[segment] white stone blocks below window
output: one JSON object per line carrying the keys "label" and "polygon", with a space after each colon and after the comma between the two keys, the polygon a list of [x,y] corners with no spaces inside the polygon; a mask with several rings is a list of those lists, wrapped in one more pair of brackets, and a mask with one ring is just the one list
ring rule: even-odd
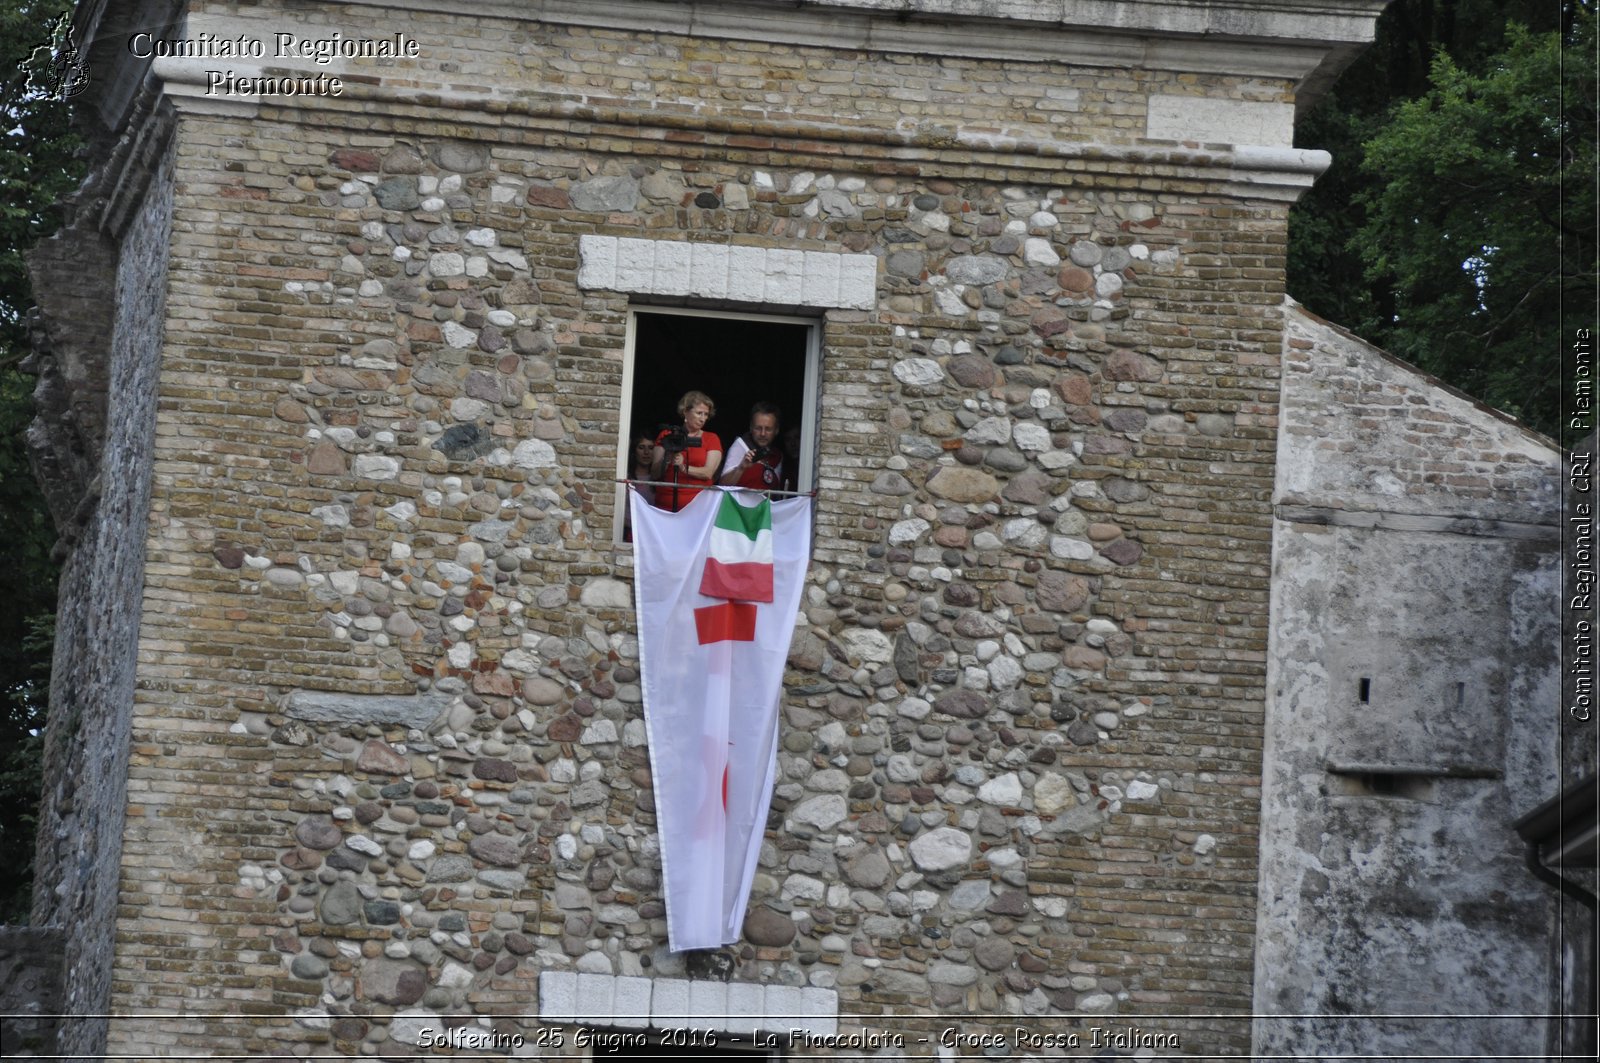
{"label": "white stone blocks below window", "polygon": [[579,286],[586,289],[661,296],[690,297],[768,305],[865,310],[876,305],[877,258],[869,255],[589,235],[580,238]]}
{"label": "white stone blocks below window", "polygon": [[547,970],[539,976],[539,1018],[544,1022],[627,1029],[695,1029],[748,1035],[755,1031],[774,1033],[803,1030],[813,1035],[835,1035],[838,1031],[838,995],[830,989],[679,979],[665,979]]}

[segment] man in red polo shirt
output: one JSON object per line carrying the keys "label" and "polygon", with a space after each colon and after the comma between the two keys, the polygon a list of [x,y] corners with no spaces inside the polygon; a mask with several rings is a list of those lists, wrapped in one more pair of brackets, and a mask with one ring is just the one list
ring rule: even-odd
{"label": "man in red polo shirt", "polygon": [[762,401],[752,406],[748,432],[736,439],[730,448],[718,482],[724,486],[736,486],[757,490],[777,490],[782,485],[784,454],[777,441],[779,429],[779,411],[775,404]]}

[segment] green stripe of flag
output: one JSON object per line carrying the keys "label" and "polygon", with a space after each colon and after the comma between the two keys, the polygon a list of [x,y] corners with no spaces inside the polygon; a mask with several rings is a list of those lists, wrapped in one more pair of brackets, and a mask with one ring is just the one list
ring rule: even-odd
{"label": "green stripe of flag", "polygon": [[755,507],[746,507],[737,503],[731,495],[724,493],[715,523],[716,528],[744,535],[754,541],[762,530],[771,530],[771,501],[764,498]]}

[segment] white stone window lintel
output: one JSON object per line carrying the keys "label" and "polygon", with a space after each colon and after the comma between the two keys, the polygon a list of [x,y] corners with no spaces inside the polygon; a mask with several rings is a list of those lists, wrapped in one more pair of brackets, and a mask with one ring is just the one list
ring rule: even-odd
{"label": "white stone window lintel", "polygon": [[739,245],[721,245],[601,235],[580,236],[578,283],[581,288],[649,296],[682,297],[813,308],[871,310],[876,304],[877,259],[872,255]]}

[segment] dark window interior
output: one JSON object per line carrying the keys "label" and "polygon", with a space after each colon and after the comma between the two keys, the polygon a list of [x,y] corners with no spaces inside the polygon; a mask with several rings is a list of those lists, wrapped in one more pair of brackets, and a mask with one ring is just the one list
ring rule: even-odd
{"label": "dark window interior", "polygon": [[1415,800],[1431,800],[1434,790],[1434,777],[1398,772],[1366,772],[1358,777],[1360,783],[1370,795],[1399,797]]}
{"label": "dark window interior", "polygon": [[662,427],[681,424],[676,402],[689,390],[700,390],[711,397],[717,410],[707,427],[728,447],[747,428],[751,404],[764,400],[776,403],[782,412],[781,428],[785,432],[801,425],[808,327],[804,325],[676,314],[641,313],[636,320],[631,433],[655,435]]}

